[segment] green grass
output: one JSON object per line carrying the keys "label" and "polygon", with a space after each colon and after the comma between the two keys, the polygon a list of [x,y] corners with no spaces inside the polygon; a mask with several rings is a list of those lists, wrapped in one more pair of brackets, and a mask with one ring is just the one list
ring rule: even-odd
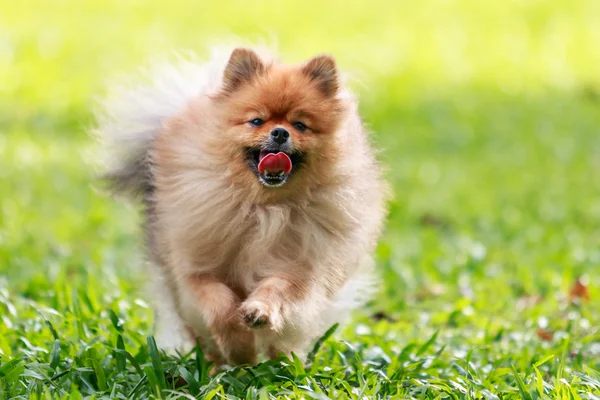
{"label": "green grass", "polygon": [[[596,399],[600,397],[600,9],[598,1],[511,1],[329,2],[191,2],[87,1],[17,1],[1,6],[0,21],[0,398],[303,398],[543,398]],[[286,59],[296,61],[324,51],[334,53],[341,67],[353,72],[364,118],[371,127],[395,193],[386,230],[377,252],[378,269],[383,279],[378,296],[345,327],[323,342],[308,366],[294,360],[278,360],[222,373],[211,379],[200,352],[173,359],[158,353],[152,339],[152,316],[144,286],[146,280],[136,210],[99,194],[93,189],[92,142],[84,131],[91,125],[94,97],[103,93],[105,82],[173,49],[192,49],[204,55],[207,44],[227,35],[238,35],[252,41],[276,38]],[[569,299],[570,289],[580,277],[590,297]]]}

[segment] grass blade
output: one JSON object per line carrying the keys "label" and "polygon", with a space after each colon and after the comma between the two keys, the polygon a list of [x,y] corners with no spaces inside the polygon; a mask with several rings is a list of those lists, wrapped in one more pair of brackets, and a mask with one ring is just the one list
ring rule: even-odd
{"label": "grass blade", "polygon": [[420,356],[434,343],[438,336],[439,332],[439,330],[433,334],[427,342],[420,347],[416,354],[416,356]]}
{"label": "grass blade", "polygon": [[50,361],[49,368],[50,366],[50,375],[51,377],[54,373],[60,361],[60,353],[61,349],[60,344],[60,340],[56,339],[53,344],[53,348],[51,352]]}
{"label": "grass blade", "polygon": [[520,376],[514,365],[511,365],[512,370],[515,378],[515,380],[519,388],[519,390],[523,399],[529,400],[533,400],[531,395],[528,391],[524,381],[523,380]]}
{"label": "grass blade", "polygon": [[124,341],[121,335],[119,334],[117,338],[116,344],[116,348],[121,351],[114,351],[113,353],[116,361],[116,365],[117,371],[124,371],[126,368],[126,358],[124,354],[122,353],[126,350],[125,349]]}
{"label": "grass blade", "polygon": [[328,338],[332,336],[339,326],[340,325],[336,323],[326,331],[324,335],[319,338],[316,342],[312,350],[308,353],[307,358],[307,363],[311,365],[314,361],[316,355],[322,345]]}
{"label": "grass blade", "polygon": [[200,387],[198,383],[191,373],[184,367],[180,366],[178,369],[181,376],[186,382],[188,386],[188,388],[191,394],[195,396],[199,394],[200,390]]}
{"label": "grass blade", "polygon": [[152,366],[156,375],[157,383],[161,389],[166,389],[167,387],[164,372],[162,365],[161,357],[154,338],[151,336],[147,338],[148,348],[149,354],[152,362]]}

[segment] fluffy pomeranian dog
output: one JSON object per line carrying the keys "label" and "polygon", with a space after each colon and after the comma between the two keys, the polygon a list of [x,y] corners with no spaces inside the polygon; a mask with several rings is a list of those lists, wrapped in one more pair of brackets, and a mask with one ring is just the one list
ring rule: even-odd
{"label": "fluffy pomeranian dog", "polygon": [[97,133],[106,145],[108,158],[106,175],[114,190],[141,199],[144,209],[149,258],[153,266],[156,334],[159,346],[166,349],[193,346],[197,339],[215,365],[256,363],[260,354],[273,358],[280,353],[305,356],[307,347],[333,324],[344,320],[350,310],[363,302],[372,287],[372,257],[385,215],[385,186],[352,95],[344,86],[332,57],[319,55],[300,65],[285,65],[265,51],[237,48],[206,63],[183,62],[176,66],[162,65],[149,73],[147,83],[114,92],[100,113]]}

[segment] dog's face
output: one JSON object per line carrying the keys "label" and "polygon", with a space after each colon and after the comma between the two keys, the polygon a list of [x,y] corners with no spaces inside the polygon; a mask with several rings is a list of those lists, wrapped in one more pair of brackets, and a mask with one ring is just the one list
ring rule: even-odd
{"label": "dog's face", "polygon": [[328,56],[319,56],[300,66],[289,66],[264,63],[252,50],[236,49],[232,54],[224,74],[223,90],[216,98],[221,113],[222,131],[233,163],[232,167],[240,179],[255,179],[267,190],[275,190],[283,186],[308,184],[312,181],[318,180],[319,174],[325,175],[335,161],[336,150],[333,135],[342,117],[343,108],[336,96],[339,89],[338,76],[334,60]]}

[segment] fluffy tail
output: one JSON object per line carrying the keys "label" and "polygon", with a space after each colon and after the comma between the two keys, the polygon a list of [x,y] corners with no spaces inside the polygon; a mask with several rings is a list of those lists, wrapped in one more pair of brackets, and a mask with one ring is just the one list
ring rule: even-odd
{"label": "fluffy tail", "polygon": [[231,52],[224,50],[214,51],[210,63],[200,63],[180,57],[175,63],[160,62],[142,71],[141,78],[137,83],[115,86],[109,92],[109,96],[101,102],[96,115],[98,124],[94,132],[101,143],[103,177],[113,193],[127,195],[134,198],[143,198],[153,191],[153,184],[149,152],[164,121],[184,108],[187,102],[192,98],[217,89],[222,81],[222,73]]}

